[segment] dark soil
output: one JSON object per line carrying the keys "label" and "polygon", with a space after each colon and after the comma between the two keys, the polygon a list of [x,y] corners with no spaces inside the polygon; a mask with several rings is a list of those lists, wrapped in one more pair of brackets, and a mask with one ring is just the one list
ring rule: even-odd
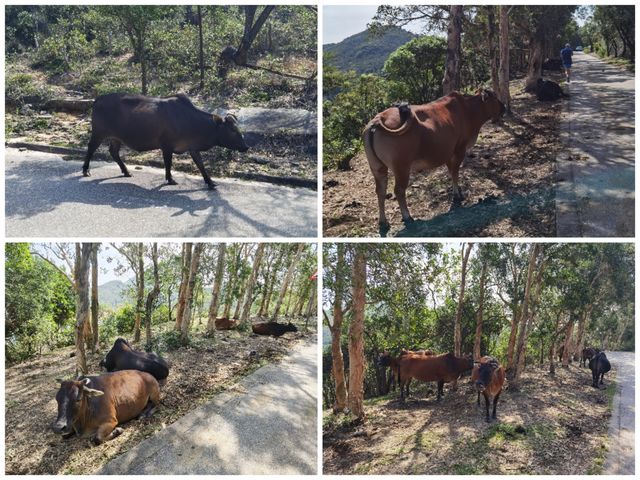
{"label": "dark soil", "polygon": [[574,364],[566,369],[559,367],[554,378],[547,373],[547,369],[534,368],[524,374],[520,390],[516,392],[506,387],[499,400],[496,421],[485,423],[484,400],[481,396],[481,407],[476,407],[476,396],[467,377],[459,381],[458,391],[448,391],[440,402],[436,401],[434,387],[424,385],[403,404],[398,401],[396,393],[366,401],[366,419],[363,425],[354,427],[339,425],[340,420],[325,412],[323,447],[323,470],[325,474],[480,474],[489,475],[522,474],[572,475],[600,473],[605,457],[610,413],[609,398],[614,392],[614,371],[605,381],[607,389],[597,390],[591,387],[591,371]]}
{"label": "dark soil", "polygon": [[[236,331],[216,332],[215,337],[210,339],[199,335],[193,337],[193,346],[177,349],[163,354],[170,364],[170,373],[165,385],[161,387],[161,405],[151,418],[134,420],[124,425],[124,434],[99,446],[93,446],[89,439],[75,437],[65,440],[53,433],[50,427],[57,414],[55,395],[59,386],[55,378],[71,379],[75,372],[75,359],[70,357],[73,347],[69,347],[5,369],[5,474],[90,474],[116,456],[126,451],[147,437],[164,428],[208,400],[211,396],[233,386],[237,380],[265,364],[276,361],[288,352],[294,344],[314,334],[299,326],[299,332],[289,333],[278,339]],[[88,356],[90,374],[100,374],[99,363],[109,348],[100,353]]]}
{"label": "dark soil", "polygon": [[[505,118],[502,124],[487,123],[482,129],[475,147],[468,153],[460,172],[460,182],[465,198],[460,205],[453,205],[451,181],[445,166],[431,172],[412,175],[407,193],[408,205],[415,222],[407,229],[403,224],[395,196],[386,201],[386,211],[391,227],[390,236],[458,237],[463,236],[519,237],[555,237],[554,182],[554,163],[560,144],[558,127],[563,102],[539,102],[533,95],[523,92],[522,81],[511,81],[513,116]],[[323,176],[323,231],[325,236],[378,236],[378,211],[375,185],[364,152],[351,159],[351,171],[324,171]],[[393,192],[394,179],[391,173],[388,192]]]}

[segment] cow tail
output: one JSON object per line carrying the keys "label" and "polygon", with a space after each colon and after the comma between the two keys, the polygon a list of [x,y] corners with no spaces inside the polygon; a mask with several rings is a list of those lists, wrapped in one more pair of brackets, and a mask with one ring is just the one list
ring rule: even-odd
{"label": "cow tail", "polygon": [[374,135],[377,125],[373,124],[368,126],[364,133],[365,141],[367,144],[368,148],[371,153],[372,157],[379,162],[382,163],[376,152],[374,148]]}

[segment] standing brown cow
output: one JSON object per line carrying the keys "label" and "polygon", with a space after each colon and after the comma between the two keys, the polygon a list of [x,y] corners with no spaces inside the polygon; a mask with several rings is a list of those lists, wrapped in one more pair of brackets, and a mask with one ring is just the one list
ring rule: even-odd
{"label": "standing brown cow", "polygon": [[390,227],[385,214],[385,202],[387,191],[388,171],[391,170],[395,178],[395,192],[402,215],[403,223],[407,224],[413,221],[407,206],[405,192],[409,182],[410,173],[438,167],[446,165],[452,178],[454,201],[463,198],[458,183],[459,169],[464,159],[466,151],[473,147],[482,126],[489,120],[497,121],[505,112],[505,108],[492,91],[479,89],[475,95],[469,96],[454,92],[433,102],[423,105],[402,105],[390,108],[376,115],[366,126],[363,133],[363,141],[370,168],[375,179],[379,210],[379,223],[381,236],[387,233]]}
{"label": "standing brown cow", "polygon": [[76,433],[83,437],[89,436],[92,442],[97,445],[118,436],[124,431],[118,425],[138,417],[146,417],[151,415],[160,401],[159,385],[156,379],[148,373],[135,370],[124,370],[97,376],[86,377],[78,380],[58,380],[61,385],[56,395],[58,414],[52,428],[55,433],[68,437]]}
{"label": "standing brown cow", "polygon": [[505,373],[504,369],[495,358],[488,356],[483,356],[480,360],[474,367],[472,373],[471,380],[477,391],[477,404],[480,405],[480,394],[482,393],[485,399],[486,417],[486,421],[490,423],[489,408],[489,403],[493,398],[493,407],[492,418],[496,420],[496,409],[498,400],[501,393],[505,378]]}
{"label": "standing brown cow", "polygon": [[[389,367],[391,371],[392,378],[397,378],[398,372],[398,360],[403,357],[411,355],[420,356],[430,356],[434,355],[434,352],[430,350],[420,350],[416,351],[406,350],[402,349],[400,355],[397,357],[393,357],[386,351],[381,354],[378,359],[378,366]],[[409,387],[411,382],[411,378],[405,383],[406,391],[406,396],[409,397]]]}
{"label": "standing brown cow", "polygon": [[399,356],[397,360],[398,368],[398,382],[400,386],[401,395],[400,399],[404,402],[404,386],[413,378],[424,382],[436,381],[438,385],[437,399],[440,400],[443,394],[443,387],[444,383],[453,382],[457,381],[461,374],[473,368],[473,359],[470,357],[457,357],[450,353],[445,354],[428,356],[424,355],[411,355]]}

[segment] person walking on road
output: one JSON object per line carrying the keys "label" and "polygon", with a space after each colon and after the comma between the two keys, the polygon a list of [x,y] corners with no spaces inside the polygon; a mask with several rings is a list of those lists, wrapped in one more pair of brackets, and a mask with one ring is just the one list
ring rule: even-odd
{"label": "person walking on road", "polygon": [[568,42],[564,48],[560,51],[561,57],[565,72],[567,83],[570,83],[570,78],[572,62],[572,55],[573,51],[570,44]]}

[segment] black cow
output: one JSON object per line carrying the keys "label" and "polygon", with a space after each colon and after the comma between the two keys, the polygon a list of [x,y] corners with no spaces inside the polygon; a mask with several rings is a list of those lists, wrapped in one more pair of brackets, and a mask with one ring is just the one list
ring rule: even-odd
{"label": "black cow", "polygon": [[122,144],[136,151],[162,150],[167,184],[177,185],[171,174],[172,154],[189,152],[210,189],[216,187],[206,171],[200,153],[216,146],[220,146],[245,153],[249,149],[238,127],[236,118],[228,113],[225,118],[197,109],[186,96],[180,94],[172,97],[158,98],[118,93],[99,96],[94,102],[92,114],[92,133],[83,167],[83,176],[90,176],[89,165],[91,158],[95,151],[105,139],[110,139],[109,152],[126,178],[131,176],[119,154]]}
{"label": "black cow", "polygon": [[147,353],[134,350],[124,338],[118,338],[104,360],[100,362],[100,367],[105,367],[108,372],[123,370],[137,370],[149,373],[159,381],[166,379],[169,373],[169,367],[166,361],[161,357],[154,353]]}
{"label": "black cow", "polygon": [[557,83],[550,80],[543,80],[542,78],[538,78],[536,85],[536,96],[539,101],[554,101],[562,97],[568,97],[568,95],[564,93],[561,87]]}
{"label": "black cow", "polygon": [[587,347],[582,350],[581,365],[582,367],[586,367],[587,361],[592,359],[596,354],[600,353],[600,350],[596,348],[591,347]]}
{"label": "black cow", "polygon": [[[611,367],[610,363],[607,358],[604,352],[600,352],[593,357],[589,362],[589,367],[592,372],[592,386],[599,389],[599,384],[603,384],[603,380],[604,374],[610,371]],[[599,383],[597,382],[599,377]]]}
{"label": "black cow", "polygon": [[297,327],[291,323],[284,324],[280,324],[276,322],[265,322],[263,323],[259,323],[252,325],[252,329],[253,333],[260,335],[271,335],[275,337],[279,337],[283,335],[287,332],[298,332]]}

